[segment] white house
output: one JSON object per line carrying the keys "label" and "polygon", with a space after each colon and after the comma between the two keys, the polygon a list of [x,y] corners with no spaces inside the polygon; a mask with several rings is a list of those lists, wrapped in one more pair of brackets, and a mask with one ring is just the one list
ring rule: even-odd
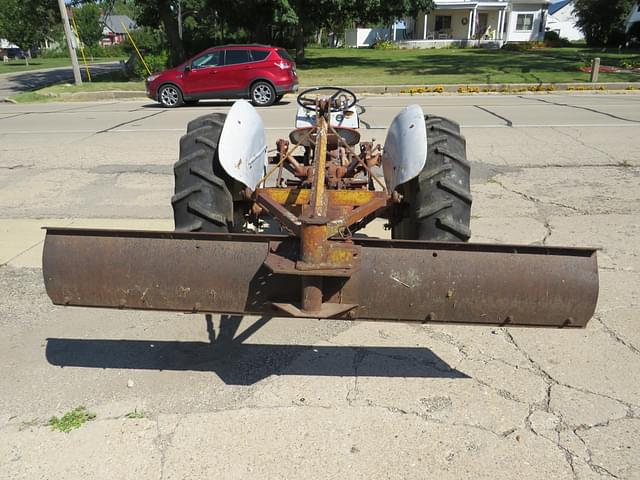
{"label": "white house", "polygon": [[0,39],[0,49],[12,49],[19,48],[18,46],[12,43],[5,39],[1,38]]}
{"label": "white house", "polygon": [[[354,47],[367,46],[373,41],[383,39],[393,40],[408,48],[436,48],[454,45],[463,46],[501,46],[507,42],[542,41],[544,37],[549,0],[435,0],[435,8],[430,12],[420,14],[414,18],[401,19],[405,28],[398,28],[398,22],[389,29],[352,29],[345,32],[346,45]],[[367,34],[366,30],[375,31],[375,35]]]}
{"label": "white house", "polygon": [[585,36],[583,31],[577,25],[577,16],[574,7],[574,0],[563,0],[549,6],[546,30],[558,33],[560,37],[565,38],[571,41],[577,41],[584,40]]}
{"label": "white house", "polygon": [[636,2],[633,6],[629,15],[626,22],[626,30],[628,31],[634,23],[640,22],[640,2]]}

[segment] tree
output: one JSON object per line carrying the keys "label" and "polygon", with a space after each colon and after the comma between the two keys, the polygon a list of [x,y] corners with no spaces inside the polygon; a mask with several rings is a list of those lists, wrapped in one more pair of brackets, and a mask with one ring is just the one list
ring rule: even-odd
{"label": "tree", "polygon": [[138,11],[135,4],[135,0],[114,0],[112,9],[110,13],[116,15],[125,15],[131,18],[136,18]]}
{"label": "tree", "polygon": [[403,16],[416,15],[421,11],[428,12],[434,7],[434,0],[397,0],[391,1],[369,0],[236,0],[209,0],[220,7],[220,15],[233,25],[243,27],[256,33],[254,40],[271,43],[278,32],[287,32],[294,39],[297,61],[303,60],[307,37],[323,28],[339,32],[346,25],[355,21],[366,23],[374,23],[390,22]]}
{"label": "tree", "polygon": [[[189,54],[223,41],[253,41],[263,43],[277,43],[282,46],[295,45],[298,61],[304,60],[304,50],[307,38],[323,28],[338,32],[354,21],[372,23],[390,22],[407,15],[416,15],[421,11],[428,12],[433,8],[434,0],[397,0],[391,1],[369,0],[135,0],[136,18],[139,24],[155,28],[161,24],[166,35],[172,65],[180,64]],[[178,11],[180,11],[183,30],[181,37],[178,27]]]}
{"label": "tree", "polygon": [[78,8],[73,8],[72,10],[80,39],[86,46],[92,47],[98,44],[102,37],[103,27],[100,21],[101,11],[100,6],[95,3],[87,3]]}
{"label": "tree", "polygon": [[624,24],[627,17],[633,4],[633,0],[576,0],[574,6],[578,18],[577,25],[583,30],[588,44],[595,46],[618,46],[624,42]]}
{"label": "tree", "polygon": [[[60,18],[56,16],[57,6],[56,0],[3,0],[3,4],[0,10],[0,25],[2,25],[2,34],[8,41],[17,45],[24,51],[28,52],[34,47],[43,42],[54,25]],[[25,57],[25,61],[28,66],[29,52]]]}
{"label": "tree", "polygon": [[[186,56],[183,42],[179,35],[177,15],[177,1],[167,0],[136,0],[136,6],[138,10],[137,21],[142,25],[157,27],[161,24],[164,28],[169,46],[170,58],[170,63],[174,66],[185,60]],[[187,4],[189,0],[182,0],[182,4]]]}

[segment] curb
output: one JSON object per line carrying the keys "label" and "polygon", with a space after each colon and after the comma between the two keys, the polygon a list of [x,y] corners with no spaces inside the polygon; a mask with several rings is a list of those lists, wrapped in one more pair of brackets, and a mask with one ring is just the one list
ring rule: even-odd
{"label": "curb", "polygon": [[409,85],[379,86],[357,86],[345,87],[356,93],[367,94],[410,94],[433,93],[500,93],[509,94],[529,92],[551,92],[558,91],[567,92],[590,91],[640,91],[640,82],[617,82],[613,83],[533,83],[483,84]]}
{"label": "curb", "polygon": [[62,93],[54,96],[62,100],[67,100],[69,99],[77,101],[105,100],[118,99],[134,99],[147,98],[145,90],[135,91],[120,91],[114,90],[112,91],[77,92],[73,93]]}

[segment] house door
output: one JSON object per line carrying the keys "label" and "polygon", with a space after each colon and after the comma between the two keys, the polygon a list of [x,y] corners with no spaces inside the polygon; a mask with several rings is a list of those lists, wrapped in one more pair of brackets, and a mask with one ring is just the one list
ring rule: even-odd
{"label": "house door", "polygon": [[488,26],[488,13],[478,13],[477,36],[477,38],[481,38],[480,39],[484,38],[485,33],[486,33]]}

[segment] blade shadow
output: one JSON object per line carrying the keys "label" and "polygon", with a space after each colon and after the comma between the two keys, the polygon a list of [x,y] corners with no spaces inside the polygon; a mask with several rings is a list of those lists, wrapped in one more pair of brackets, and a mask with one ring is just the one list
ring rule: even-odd
{"label": "blade shadow", "polygon": [[67,367],[186,371],[212,371],[227,385],[250,385],[272,375],[337,376],[355,376],[357,363],[357,376],[424,378],[444,378],[457,379],[470,377],[449,365],[429,349],[408,347],[288,345],[284,344],[255,344],[243,343],[248,337],[268,321],[265,316],[235,337],[242,316],[223,316],[217,338],[210,315],[206,317],[210,343],[194,341],[171,341],[53,338],[47,339],[46,356],[49,363],[56,366]]}

